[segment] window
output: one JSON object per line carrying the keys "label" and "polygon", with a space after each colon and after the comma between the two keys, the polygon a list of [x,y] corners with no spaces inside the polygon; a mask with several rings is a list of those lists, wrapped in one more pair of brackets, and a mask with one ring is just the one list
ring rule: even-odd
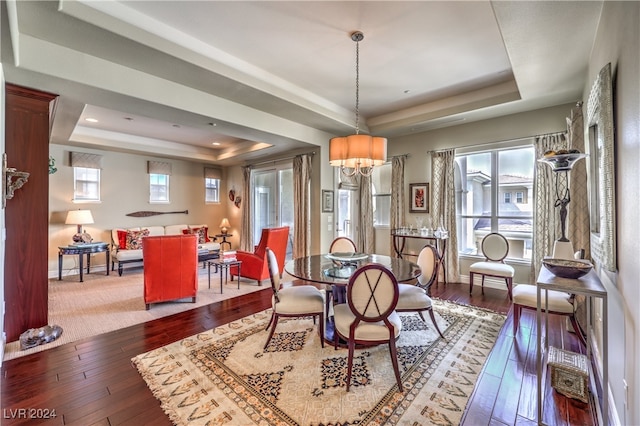
{"label": "window", "polygon": [[151,173],[149,174],[150,180],[150,197],[149,201],[152,203],[169,203],[169,175],[161,174]]}
{"label": "window", "polygon": [[[456,155],[456,204],[459,252],[463,254],[475,255],[481,252],[479,248],[483,237],[491,232],[499,232],[506,237],[510,245],[509,258],[531,259],[533,211],[532,204],[524,202],[533,191],[534,150],[532,145],[480,151]],[[516,194],[516,203],[512,203],[512,193]]]}
{"label": "window", "polygon": [[83,152],[70,152],[70,164],[74,171],[74,189],[73,202],[100,202],[100,182],[102,155]]}
{"label": "window", "polygon": [[73,200],[74,202],[91,201],[100,201],[100,168],[74,167],[74,195]]}
{"label": "window", "polygon": [[219,203],[220,199],[219,193],[220,183],[220,179],[209,178],[205,178],[205,202],[210,203]]}
{"label": "window", "polygon": [[391,191],[391,175],[392,169],[391,162],[378,167],[374,167],[371,182],[372,180],[373,226],[390,226]]}
{"label": "window", "polygon": [[220,169],[206,167],[204,168],[205,190],[205,203],[220,203],[220,184],[222,175]]}

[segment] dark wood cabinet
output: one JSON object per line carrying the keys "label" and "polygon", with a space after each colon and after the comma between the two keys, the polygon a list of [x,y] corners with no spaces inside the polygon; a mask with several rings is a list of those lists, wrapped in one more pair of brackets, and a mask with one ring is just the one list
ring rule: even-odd
{"label": "dark wood cabinet", "polygon": [[5,330],[8,342],[17,340],[21,333],[29,329],[43,326],[48,323],[48,217],[49,180],[48,171],[50,121],[50,112],[56,95],[42,92],[6,83],[5,112],[5,142],[8,166],[30,174],[27,183],[15,192],[14,197],[7,201],[5,210],[6,242],[5,248],[4,291],[6,308],[5,319]]}

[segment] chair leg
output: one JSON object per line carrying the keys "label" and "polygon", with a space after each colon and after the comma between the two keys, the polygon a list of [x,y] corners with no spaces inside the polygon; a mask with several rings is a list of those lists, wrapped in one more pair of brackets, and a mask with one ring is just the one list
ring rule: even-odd
{"label": "chair leg", "polygon": [[439,328],[437,324],[433,310],[433,309],[430,308],[428,311],[431,318],[431,320],[433,323],[433,324],[441,337],[444,339],[444,336]]}
{"label": "chair leg", "polygon": [[275,331],[277,325],[278,319],[278,314],[275,314],[274,312],[273,321],[273,325],[271,329],[267,340],[265,344],[263,349],[266,349]]}
{"label": "chair leg", "polygon": [[268,330],[272,323],[275,315],[275,310],[274,312],[273,310],[272,315],[269,322],[265,328],[265,330]]}
{"label": "chair leg", "polygon": [[505,278],[508,292],[509,299],[512,300],[512,293],[513,279],[511,278]]}
{"label": "chair leg", "polygon": [[484,287],[485,275],[482,275],[481,288],[481,294],[484,295]]}
{"label": "chair leg", "polygon": [[397,356],[397,352],[395,344],[395,340],[392,336],[389,341],[390,353],[394,371],[398,386],[400,392],[403,392],[402,382],[401,380],[398,363]]}
{"label": "chair leg", "polygon": [[519,321],[521,314],[522,307],[521,306],[517,304],[513,304],[513,332],[514,336],[516,336],[519,326]]}
{"label": "chair leg", "polygon": [[418,314],[423,322],[427,322],[426,321],[422,313],[422,311],[418,311]]}
{"label": "chair leg", "polygon": [[332,300],[332,296],[333,292],[331,287],[330,287],[326,289],[325,290],[325,314],[326,318],[329,318],[329,314],[330,302]]}
{"label": "chair leg", "polygon": [[469,293],[472,294],[474,279],[474,273],[472,272],[470,272],[470,282]]}
{"label": "chair leg", "polygon": [[323,313],[320,313],[319,316],[319,331],[320,335],[321,347],[324,348],[324,330],[325,318]]}
{"label": "chair leg", "polygon": [[350,338],[348,344],[348,365],[347,378],[346,391],[349,392],[352,372],[352,367],[355,348],[355,342],[353,338]]}
{"label": "chair leg", "polygon": [[587,343],[577,322],[575,315],[570,315],[570,321],[574,330],[575,333],[586,348],[587,344]]}

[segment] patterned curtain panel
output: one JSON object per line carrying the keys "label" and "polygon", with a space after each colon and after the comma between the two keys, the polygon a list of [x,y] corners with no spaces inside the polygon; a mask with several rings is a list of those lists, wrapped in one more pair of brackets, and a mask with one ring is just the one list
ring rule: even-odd
{"label": "patterned curtain panel", "polygon": [[[560,229],[559,216],[555,208],[556,194],[556,177],[548,165],[536,161],[534,169],[534,195],[535,205],[533,215],[533,249],[531,267],[531,282],[535,283],[542,259],[552,254],[555,240],[560,236]],[[534,140],[535,158],[542,158],[546,151],[553,150],[567,149],[567,143],[564,133],[556,133],[538,136]]]}
{"label": "patterned curtain panel", "polygon": [[371,176],[360,176],[360,222],[359,241],[357,242],[357,246],[362,248],[364,253],[375,253],[373,218],[373,208],[371,184]]}
{"label": "patterned curtain panel", "polygon": [[[393,229],[400,227],[404,219],[405,194],[404,185],[404,172],[406,157],[404,156],[392,157],[392,171],[391,196],[390,227]],[[392,257],[398,257],[393,246],[393,240],[390,241],[390,252]]]}
{"label": "patterned curtain panel", "polygon": [[[588,201],[587,176],[587,160],[580,160],[574,166],[570,174],[570,178],[571,202],[568,207],[568,217],[567,236],[573,244],[575,250],[581,249],[585,249],[585,258],[590,259],[590,221]],[[569,148],[577,149],[584,154],[585,150],[584,125],[582,102],[580,102],[571,110],[571,115],[567,120],[567,126],[568,142]]]}
{"label": "patterned curtain panel", "polygon": [[447,249],[445,254],[446,276],[447,282],[460,282],[458,254],[456,214],[455,195],[455,150],[446,150],[432,153],[432,211],[431,215],[433,227],[443,226],[448,231],[449,237],[447,243]]}
{"label": "patterned curtain panel", "polygon": [[311,157],[306,154],[295,156],[293,162],[293,169],[294,213],[293,258],[308,256],[310,253],[310,224],[311,220],[310,213],[310,193]]}
{"label": "patterned curtain panel", "polygon": [[254,250],[252,239],[253,233],[253,223],[251,219],[251,202],[252,198],[251,189],[251,166],[242,167],[243,177],[243,199],[241,205],[242,212],[240,242],[240,250],[244,251],[253,252]]}

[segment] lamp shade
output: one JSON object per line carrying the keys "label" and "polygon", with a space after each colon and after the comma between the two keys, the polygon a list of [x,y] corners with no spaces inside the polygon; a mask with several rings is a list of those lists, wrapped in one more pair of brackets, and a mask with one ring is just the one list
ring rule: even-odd
{"label": "lamp shade", "polygon": [[226,218],[223,218],[220,224],[221,232],[224,234],[226,234],[228,230],[229,227],[230,229],[230,224],[228,218],[224,217]]}
{"label": "lamp shade", "polygon": [[72,210],[68,212],[65,222],[65,224],[83,225],[86,224],[91,224],[95,223],[90,210]]}
{"label": "lamp shade", "polygon": [[330,166],[341,166],[353,168],[358,167],[365,167],[380,166],[386,162],[387,146],[387,139],[385,138],[361,134],[357,134],[344,137],[337,137],[330,140],[329,157]]}

